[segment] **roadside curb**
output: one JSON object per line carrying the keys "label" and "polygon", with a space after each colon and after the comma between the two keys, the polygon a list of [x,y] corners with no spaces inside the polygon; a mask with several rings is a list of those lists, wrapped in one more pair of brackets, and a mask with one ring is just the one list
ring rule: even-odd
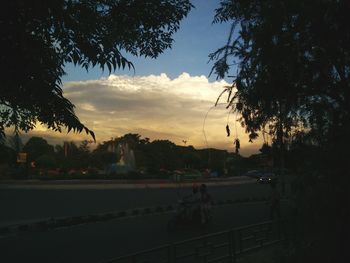
{"label": "roadside curb", "polygon": [[[161,214],[173,212],[176,210],[177,204],[171,204],[169,205],[162,205],[149,207],[135,208],[127,210],[106,212],[107,213],[92,214],[84,216],[80,216],[52,218],[37,221],[29,223],[19,224],[0,227],[0,235],[6,235],[31,231],[34,232],[40,232],[52,230],[58,228],[68,227],[90,223],[94,223],[118,219],[124,219],[144,216],[157,214]],[[213,201],[212,204],[213,207],[220,207],[226,205],[259,202],[265,202],[268,200],[265,196],[260,198],[239,198],[234,200],[230,199]],[[287,200],[289,199],[281,199],[283,200]]]}
{"label": "roadside curb", "polygon": [[240,184],[247,184],[256,183],[256,180],[249,178],[238,178],[235,180],[208,180],[178,181],[180,182],[172,181],[132,181],[118,182],[110,180],[111,181],[100,181],[96,180],[86,181],[81,180],[73,181],[67,181],[61,180],[45,182],[47,181],[0,181],[0,189],[69,189],[138,189],[152,189],[169,188],[188,187],[192,187],[193,183],[199,184],[204,183],[210,186],[228,186]]}

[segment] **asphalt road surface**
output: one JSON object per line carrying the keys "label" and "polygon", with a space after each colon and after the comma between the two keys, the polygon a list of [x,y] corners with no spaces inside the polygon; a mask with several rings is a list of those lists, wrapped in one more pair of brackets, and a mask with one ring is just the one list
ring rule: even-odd
{"label": "asphalt road surface", "polygon": [[[173,214],[150,215],[118,220],[67,227],[44,232],[26,232],[0,237],[0,262],[4,263],[29,262],[51,262],[86,262],[97,263],[118,256],[161,245],[231,228],[263,221],[268,219],[269,208],[265,203],[261,202],[227,205],[213,209],[213,219],[207,230],[185,226],[174,233],[167,232],[167,223]],[[101,195],[106,200],[118,197],[119,193],[98,193],[94,192],[82,193],[85,198],[79,197],[81,204],[88,203]],[[72,203],[67,201],[75,192],[68,194],[64,192],[65,200],[55,200],[55,204],[60,203],[62,208],[66,205],[71,208]],[[169,196],[164,202],[173,200],[170,193],[164,192],[154,192],[154,196]],[[138,205],[143,204],[129,197],[117,203],[133,202]],[[216,195],[220,192],[233,193],[226,189],[211,189]],[[282,202],[282,215],[287,211],[286,202]],[[139,198],[149,195],[141,192],[133,195]],[[44,197],[44,193],[39,193],[36,198]],[[154,199],[150,197],[145,203]],[[104,209],[112,209],[106,205]],[[42,201],[49,202],[48,198]],[[58,197],[56,192],[53,196]],[[118,205],[112,208],[119,208]],[[117,200],[113,199],[113,204]]]}
{"label": "asphalt road surface", "polygon": [[[114,188],[107,184],[91,185],[73,185],[69,185],[29,186],[12,186],[0,185],[0,226],[22,223],[53,217],[76,216],[122,210],[140,207],[174,204],[180,198],[191,193],[191,188],[180,186],[173,188],[160,188],[154,189],[146,188],[122,189]],[[253,183],[238,184],[227,186],[210,186],[208,189],[214,200],[220,200],[268,196],[270,189],[269,185],[264,185]]]}

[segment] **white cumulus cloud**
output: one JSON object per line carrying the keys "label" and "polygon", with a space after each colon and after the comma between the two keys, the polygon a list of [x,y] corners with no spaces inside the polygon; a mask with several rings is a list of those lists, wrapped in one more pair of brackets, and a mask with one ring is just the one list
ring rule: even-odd
{"label": "white cumulus cloud", "polygon": [[[211,82],[204,76],[191,76],[187,73],[183,73],[174,79],[170,79],[165,73],[159,75],[139,76],[111,75],[107,78],[93,80],[69,82],[64,83],[64,95],[76,105],[76,112],[81,121],[94,131],[98,142],[128,133],[139,133],[144,137],[148,137],[152,140],[157,139],[168,139],[178,144],[182,144],[182,140],[187,140],[189,144],[199,148],[210,147],[232,150],[234,149],[233,142],[237,128],[237,135],[241,141],[241,153],[247,155],[256,152],[262,143],[248,144],[248,138],[238,121],[235,125],[236,114],[232,114],[228,117],[228,110],[223,106],[219,106],[209,111],[204,128],[207,140],[206,142],[203,132],[203,122],[208,111],[214,104],[219,94],[228,83],[223,80]],[[226,137],[225,127],[228,119],[231,128],[232,137]],[[68,139],[66,134],[48,133],[52,136],[59,136],[64,140]],[[77,140],[88,137],[84,135],[73,135]],[[69,133],[69,139],[74,138]]]}

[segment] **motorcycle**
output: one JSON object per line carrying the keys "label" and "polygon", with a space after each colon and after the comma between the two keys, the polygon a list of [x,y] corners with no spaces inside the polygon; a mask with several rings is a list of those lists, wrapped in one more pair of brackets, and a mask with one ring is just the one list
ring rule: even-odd
{"label": "motorcycle", "polygon": [[211,217],[210,209],[205,209],[197,202],[193,203],[182,199],[178,201],[178,206],[173,217],[168,221],[168,231],[175,231],[178,227],[183,226],[190,226],[195,227],[199,226],[202,227],[206,227],[210,221]]}

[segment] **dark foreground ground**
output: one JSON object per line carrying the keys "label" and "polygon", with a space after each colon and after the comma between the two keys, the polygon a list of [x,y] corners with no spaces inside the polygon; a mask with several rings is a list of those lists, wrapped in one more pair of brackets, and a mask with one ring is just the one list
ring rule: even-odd
{"label": "dark foreground ground", "polygon": [[[172,213],[157,215],[142,216],[133,218],[81,225],[44,232],[28,232],[0,238],[0,262],[97,262],[101,262],[108,259],[165,244],[223,230],[230,228],[264,221],[268,219],[268,206],[262,202],[258,202],[223,206],[213,209],[213,219],[207,230],[201,230],[200,228],[186,227],[181,228],[174,233],[167,232],[167,223],[173,214]],[[287,210],[285,201],[283,202],[282,211],[285,214]]]}
{"label": "dark foreground ground", "polygon": [[[184,228],[171,234],[167,230],[167,222],[174,215],[170,213],[142,216],[74,226],[41,232],[28,232],[0,235],[0,262],[100,262],[121,255],[202,235],[244,225],[261,222],[268,219],[269,207],[263,202],[254,202],[213,207],[213,221],[206,230],[194,228]],[[182,186],[158,188],[140,187],[133,189],[123,189],[106,184],[92,185],[67,185],[43,186],[16,186],[0,185],[0,224],[4,225],[22,222],[34,221],[40,218],[82,215],[141,207],[176,203],[177,199],[190,193],[191,188]],[[269,185],[257,184],[253,182],[247,183],[219,186],[210,186],[209,190],[214,200],[220,200],[259,197],[267,196],[270,190]],[[285,216],[288,209],[287,202],[282,202],[282,212]]]}

